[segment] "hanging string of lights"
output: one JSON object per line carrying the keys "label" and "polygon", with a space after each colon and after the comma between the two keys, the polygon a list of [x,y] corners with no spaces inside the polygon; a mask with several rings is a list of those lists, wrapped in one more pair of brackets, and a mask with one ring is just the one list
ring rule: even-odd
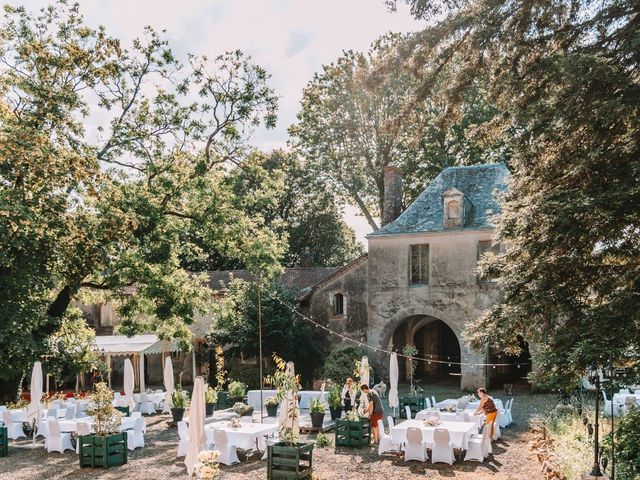
{"label": "hanging string of lights", "polygon": [[300,318],[311,324],[316,328],[324,330],[329,334],[337,337],[343,340],[378,353],[384,353],[389,355],[395,353],[398,357],[418,361],[428,362],[426,363],[446,364],[449,366],[455,365],[477,367],[492,367],[494,368],[502,366],[517,366],[518,369],[529,364],[527,363],[493,363],[471,362],[463,362],[448,360],[441,360],[433,358],[424,358],[406,355],[400,352],[394,352],[385,349],[381,347],[375,347],[361,341],[356,340],[333,330],[302,313],[295,307],[284,301],[273,292],[269,295],[284,306],[289,309]]}

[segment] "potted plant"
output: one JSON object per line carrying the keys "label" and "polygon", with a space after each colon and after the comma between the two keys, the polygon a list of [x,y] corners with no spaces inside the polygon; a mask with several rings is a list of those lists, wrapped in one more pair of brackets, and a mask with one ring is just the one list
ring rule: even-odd
{"label": "potted plant", "polygon": [[279,403],[278,402],[276,398],[277,397],[272,396],[266,398],[264,403],[269,417],[276,417],[277,415],[277,411]]}
{"label": "potted plant", "polygon": [[313,428],[321,428],[323,424],[326,408],[325,406],[319,398],[313,399],[310,403],[310,415]]}
{"label": "potted plant", "polygon": [[232,408],[234,412],[242,417],[243,416],[252,416],[254,411],[253,407],[248,405],[241,402],[238,402],[234,404],[233,408]]}
{"label": "potted plant", "polygon": [[188,392],[183,390],[179,383],[171,395],[171,400],[172,404],[171,411],[173,419],[173,422],[177,424],[179,422],[183,420],[184,412],[188,404],[189,399]]}
{"label": "potted plant", "polygon": [[205,400],[206,416],[210,416],[213,415],[218,398],[218,393],[215,389],[208,385],[205,395]]}
{"label": "potted plant", "polygon": [[246,393],[246,387],[244,383],[237,381],[233,381],[229,383],[228,388],[229,398],[235,403],[242,402]]}
{"label": "potted plant", "polygon": [[327,400],[328,400],[331,417],[332,421],[340,418],[342,414],[342,406],[341,391],[339,385],[334,385],[329,391]]}
{"label": "potted plant", "polygon": [[279,430],[280,442],[267,446],[267,479],[273,479],[280,478],[299,479],[312,477],[312,456],[314,444],[298,442],[298,434],[297,423],[299,410],[297,400],[300,387],[299,376],[294,375],[281,358],[274,354],[273,358],[276,365],[276,371],[270,378],[270,382],[276,389],[276,399],[278,403],[285,401],[282,408],[287,407],[286,418]]}
{"label": "potted plant", "polygon": [[79,442],[79,457],[80,467],[97,466],[106,468],[127,463],[127,432],[120,432],[122,414],[113,407],[113,391],[103,382],[95,384],[95,393],[91,395],[90,405],[86,412],[93,417],[93,428],[95,433],[91,435],[80,436],[77,441]]}

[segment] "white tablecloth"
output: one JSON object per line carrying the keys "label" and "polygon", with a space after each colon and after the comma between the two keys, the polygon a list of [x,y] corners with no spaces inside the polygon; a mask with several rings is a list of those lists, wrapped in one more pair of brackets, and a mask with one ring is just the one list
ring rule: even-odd
{"label": "white tablecloth", "polygon": [[473,422],[450,422],[444,421],[436,427],[426,426],[422,420],[417,420],[413,419],[402,422],[395,426],[391,430],[391,437],[395,443],[406,443],[407,428],[419,428],[423,433],[423,440],[429,444],[433,444],[433,435],[436,428],[442,428],[448,430],[450,435],[450,439],[455,449],[456,448],[468,449],[469,436],[474,433],[477,433],[478,429],[477,424]]}
{"label": "white tablecloth", "polygon": [[632,393],[630,394],[625,394],[615,393],[613,397],[613,403],[618,405],[622,405],[625,404],[625,401],[627,397],[634,397],[636,398],[636,402],[639,406],[640,404],[640,395],[636,395]]}
{"label": "white tablecloth", "polygon": [[[60,420],[59,423],[61,432],[77,432],[77,426],[79,422],[88,423],[92,430],[93,417],[82,417],[69,420]],[[135,417],[123,417],[121,422],[120,431],[128,430],[134,428],[136,419]]]}
{"label": "white tablecloth", "polygon": [[[447,399],[437,403],[436,405],[439,409],[451,406],[457,406],[458,399]],[[502,400],[497,398],[493,398],[496,408],[500,410],[504,409]],[[467,409],[475,410],[479,406],[479,402],[474,402],[467,405]]]}
{"label": "white tablecloth", "polygon": [[26,409],[10,409],[9,411],[11,412],[12,420],[15,422],[24,422],[26,418]]}
{"label": "white tablecloth", "polygon": [[[439,412],[437,409],[426,409],[416,413],[415,420],[424,420],[431,417],[436,414],[441,421],[457,421],[458,414],[456,413]],[[479,430],[484,422],[485,414],[475,415],[474,414],[475,409],[466,409],[464,413],[468,414],[470,422],[475,422]]]}
{"label": "white tablecloth", "polygon": [[[300,397],[300,403],[299,405],[301,409],[308,409],[312,399],[317,399],[320,395],[323,402],[328,406],[327,397],[327,392],[322,393],[321,391],[303,391],[305,390],[297,392]],[[260,408],[260,390],[249,390],[247,396],[249,405],[253,407],[257,412]],[[263,400],[268,397],[277,395],[275,390],[263,390]]]}
{"label": "white tablecloth", "polygon": [[[147,396],[149,401],[153,402],[155,408],[158,409],[159,405],[164,399],[164,392],[158,393],[153,392],[155,393],[148,393]],[[134,401],[138,404],[141,400],[141,395],[142,394],[138,393],[133,395]]]}
{"label": "white tablecloth", "polygon": [[214,444],[214,430],[220,430],[225,431],[228,438],[228,442],[238,448],[247,450],[258,447],[259,450],[264,450],[264,440],[265,436],[275,433],[278,429],[278,423],[263,424],[257,423],[241,423],[240,427],[236,429],[231,428],[228,421],[222,421],[204,425],[205,431],[207,438],[207,446]]}

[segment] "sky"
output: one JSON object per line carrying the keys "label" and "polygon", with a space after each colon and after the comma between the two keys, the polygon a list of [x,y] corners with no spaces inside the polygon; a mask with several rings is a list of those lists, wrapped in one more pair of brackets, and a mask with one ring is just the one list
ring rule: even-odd
{"label": "sky", "polygon": [[[213,57],[225,51],[240,49],[249,55],[272,75],[269,83],[280,97],[277,127],[272,130],[260,129],[256,131],[253,140],[254,145],[266,150],[284,146],[287,141],[287,129],[295,120],[303,88],[316,72],[339,57],[343,50],[366,51],[375,38],[389,31],[406,32],[420,30],[421,24],[412,18],[401,0],[395,13],[390,13],[382,0],[179,0],[79,0],[82,12],[90,26],[104,25],[109,33],[120,38],[126,43],[142,33],[144,27],[149,25],[158,30],[166,30],[166,35],[179,58],[185,58],[186,52]],[[370,229],[363,217],[356,215],[357,208],[346,208],[345,219],[362,242]],[[37,10],[50,2],[44,0],[8,1],[12,4],[24,6],[31,10]]]}

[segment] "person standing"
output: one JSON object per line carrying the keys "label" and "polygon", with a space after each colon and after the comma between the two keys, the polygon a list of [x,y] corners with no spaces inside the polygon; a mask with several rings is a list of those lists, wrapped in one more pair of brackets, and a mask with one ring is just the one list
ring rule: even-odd
{"label": "person standing", "polygon": [[349,411],[355,407],[355,401],[356,393],[352,378],[347,378],[342,390],[342,394],[341,394],[343,402],[345,413]]}
{"label": "person standing", "polygon": [[375,390],[370,390],[368,385],[364,384],[361,387],[362,395],[366,395],[368,402],[368,410],[370,425],[374,443],[378,443],[380,439],[380,433],[378,429],[378,420],[382,420],[384,416],[384,408],[379,395]]}
{"label": "person standing", "polygon": [[487,393],[486,389],[482,388],[478,388],[477,392],[480,399],[480,403],[474,414],[475,415],[485,414],[485,425],[490,425],[490,441],[493,441],[494,428],[494,424],[497,417],[497,409],[493,400]]}

